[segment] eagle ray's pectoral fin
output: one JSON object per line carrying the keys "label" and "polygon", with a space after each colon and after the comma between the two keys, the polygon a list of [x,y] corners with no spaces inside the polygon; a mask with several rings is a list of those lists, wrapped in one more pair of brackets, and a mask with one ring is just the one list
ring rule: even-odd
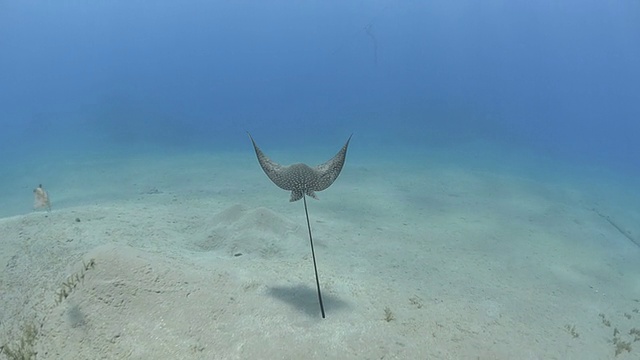
{"label": "eagle ray's pectoral fin", "polygon": [[348,147],[351,137],[351,135],[345,144],[335,156],[323,164],[317,165],[314,169],[317,175],[317,182],[315,188],[312,190],[321,191],[326,189],[336,180],[342,169],[344,164]]}
{"label": "eagle ray's pectoral fin", "polygon": [[251,140],[257,157],[260,165],[263,170],[268,177],[274,184],[282,189],[287,190],[292,190],[290,184],[284,175],[288,168],[287,166],[283,166],[271,160],[257,145],[252,137],[250,133],[247,132]]}

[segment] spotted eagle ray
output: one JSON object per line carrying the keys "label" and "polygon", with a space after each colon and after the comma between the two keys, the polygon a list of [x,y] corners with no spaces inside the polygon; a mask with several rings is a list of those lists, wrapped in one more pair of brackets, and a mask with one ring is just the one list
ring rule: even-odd
{"label": "spotted eagle ray", "polygon": [[349,137],[345,144],[337,154],[325,163],[313,167],[300,163],[284,166],[276,163],[267,157],[257,145],[249,132],[248,134],[251,140],[260,165],[264,172],[275,185],[285,190],[291,191],[290,203],[296,201],[303,199],[304,206],[308,229],[315,275],[318,297],[322,318],[325,318],[325,312],[321,292],[313,242],[306,200],[306,195],[318,199],[315,191],[322,191],[326,189],[337,179],[344,165],[347,150],[351,137]]}

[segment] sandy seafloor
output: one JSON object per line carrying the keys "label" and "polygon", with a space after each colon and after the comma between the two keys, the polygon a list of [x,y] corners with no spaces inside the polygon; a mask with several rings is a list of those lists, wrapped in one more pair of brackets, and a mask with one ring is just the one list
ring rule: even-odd
{"label": "sandy seafloor", "polygon": [[[640,240],[640,214],[637,191],[597,179],[576,181],[530,177],[517,171],[494,171],[445,160],[348,158],[344,171],[332,187],[318,194],[321,201],[308,200],[327,318],[320,318],[302,202],[288,203],[289,194],[275,187],[261,171],[253,153],[144,155],[97,160],[90,157],[36,162],[5,169],[3,217],[0,221],[0,343],[16,350],[27,324],[36,324],[38,333],[32,344],[38,359],[640,359],[640,345],[629,332],[640,327],[640,247],[621,232]],[[41,181],[54,202],[52,211],[31,211],[32,189]],[[70,275],[84,273],[84,277],[60,303],[56,295]],[[618,342],[629,341],[632,349],[615,355],[614,330]],[[93,259],[96,265],[84,272],[83,265]],[[277,162],[283,157],[264,148]],[[320,159],[334,154],[339,145]]]}

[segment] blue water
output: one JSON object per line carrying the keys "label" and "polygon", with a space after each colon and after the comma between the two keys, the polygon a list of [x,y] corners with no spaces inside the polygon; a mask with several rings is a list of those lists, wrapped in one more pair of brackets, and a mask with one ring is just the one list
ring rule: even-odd
{"label": "blue water", "polygon": [[[11,170],[23,159],[48,154],[132,153],[140,151],[251,151],[244,131],[250,130],[262,144],[276,150],[323,145],[337,149],[350,133],[355,133],[351,147],[363,149],[361,156],[379,156],[417,152],[426,157],[432,149],[466,149],[477,157],[479,149],[489,149],[479,162],[501,164],[503,155],[526,170],[530,156],[556,164],[559,170],[567,165],[601,169],[625,182],[633,183],[640,175],[640,1],[622,1],[188,1],[144,1],[0,1],[0,148],[1,182],[13,177]],[[517,153],[528,154],[519,161],[513,158]]]}

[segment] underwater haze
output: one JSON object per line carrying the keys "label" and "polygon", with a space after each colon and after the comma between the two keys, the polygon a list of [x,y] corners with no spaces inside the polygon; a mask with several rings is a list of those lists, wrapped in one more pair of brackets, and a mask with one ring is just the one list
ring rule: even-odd
{"label": "underwater haze", "polygon": [[32,153],[63,151],[79,152],[149,145],[164,148],[247,149],[246,129],[285,147],[340,141],[353,132],[356,146],[384,149],[415,147],[428,151],[435,146],[456,146],[479,141],[515,151],[528,151],[557,160],[613,169],[626,176],[638,176],[640,147],[640,4],[636,1],[310,1],[197,1],[183,2],[162,0],[151,3],[144,1],[59,2],[3,1],[0,5],[0,146],[3,162]]}

